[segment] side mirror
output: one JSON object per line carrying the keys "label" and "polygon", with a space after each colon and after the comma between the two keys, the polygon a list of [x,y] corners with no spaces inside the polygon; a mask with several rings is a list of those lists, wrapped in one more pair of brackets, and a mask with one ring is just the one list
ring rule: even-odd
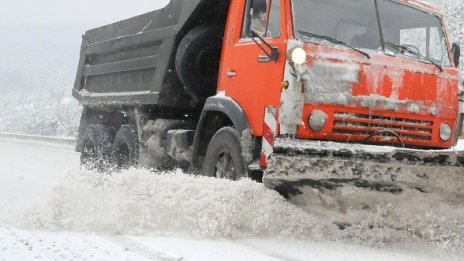
{"label": "side mirror", "polygon": [[453,43],[452,46],[452,52],[454,65],[457,67],[459,66],[461,54],[461,51],[460,47],[458,43]]}

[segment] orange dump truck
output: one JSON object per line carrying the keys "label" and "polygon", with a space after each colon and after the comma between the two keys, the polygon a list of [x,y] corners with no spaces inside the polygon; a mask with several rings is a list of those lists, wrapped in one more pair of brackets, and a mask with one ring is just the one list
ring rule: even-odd
{"label": "orange dump truck", "polygon": [[236,180],[249,175],[290,198],[305,194],[326,195],[336,203],[318,202],[340,210],[338,197],[352,191],[343,199],[352,203],[368,195],[360,207],[367,205],[379,194],[386,195],[389,201],[400,198],[411,190],[425,194],[435,192],[445,197],[444,190],[463,194],[464,154],[450,149],[456,144],[462,125],[462,89],[459,70],[460,47],[451,43],[439,10],[420,0],[173,0],[162,9],[86,32],[84,36],[74,95],[84,106],[77,147],[82,154],[82,165],[93,169],[124,168],[137,165],[152,168],[183,167],[205,175]]}

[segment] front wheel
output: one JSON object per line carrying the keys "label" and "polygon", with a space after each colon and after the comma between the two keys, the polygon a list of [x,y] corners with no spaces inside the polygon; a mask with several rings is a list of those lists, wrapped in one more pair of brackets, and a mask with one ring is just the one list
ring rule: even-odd
{"label": "front wheel", "polygon": [[245,171],[245,166],[241,151],[241,146],[239,134],[233,127],[224,127],[217,132],[213,137],[208,147],[203,167],[203,171],[204,175],[223,179],[238,180],[246,176]]}

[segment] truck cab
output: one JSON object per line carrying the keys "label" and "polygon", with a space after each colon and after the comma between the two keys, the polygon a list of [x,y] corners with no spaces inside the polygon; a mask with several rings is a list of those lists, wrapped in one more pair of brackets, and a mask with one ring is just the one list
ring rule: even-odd
{"label": "truck cab", "polygon": [[355,1],[335,0],[249,0],[244,2],[232,1],[226,26],[219,77],[218,91],[235,100],[243,109],[255,136],[262,137],[265,106],[272,106],[279,109],[280,134],[294,136],[299,139],[326,140],[345,142],[361,142],[392,145],[398,144],[416,148],[449,148],[453,146],[460,128],[459,124],[460,110],[459,104],[460,90],[458,59],[448,37],[441,14],[432,6],[421,1],[359,0]]}

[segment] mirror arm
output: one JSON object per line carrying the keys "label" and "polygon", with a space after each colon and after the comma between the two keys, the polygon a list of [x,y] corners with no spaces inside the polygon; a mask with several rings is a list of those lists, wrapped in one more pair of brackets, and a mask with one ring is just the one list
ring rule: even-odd
{"label": "mirror arm", "polygon": [[[277,61],[279,57],[279,49],[270,45],[270,44],[257,33],[255,31],[251,30],[250,32],[251,34],[251,38],[259,47],[270,59],[277,62]],[[271,52],[270,54],[255,38],[257,38],[267,47],[268,47]]]}

